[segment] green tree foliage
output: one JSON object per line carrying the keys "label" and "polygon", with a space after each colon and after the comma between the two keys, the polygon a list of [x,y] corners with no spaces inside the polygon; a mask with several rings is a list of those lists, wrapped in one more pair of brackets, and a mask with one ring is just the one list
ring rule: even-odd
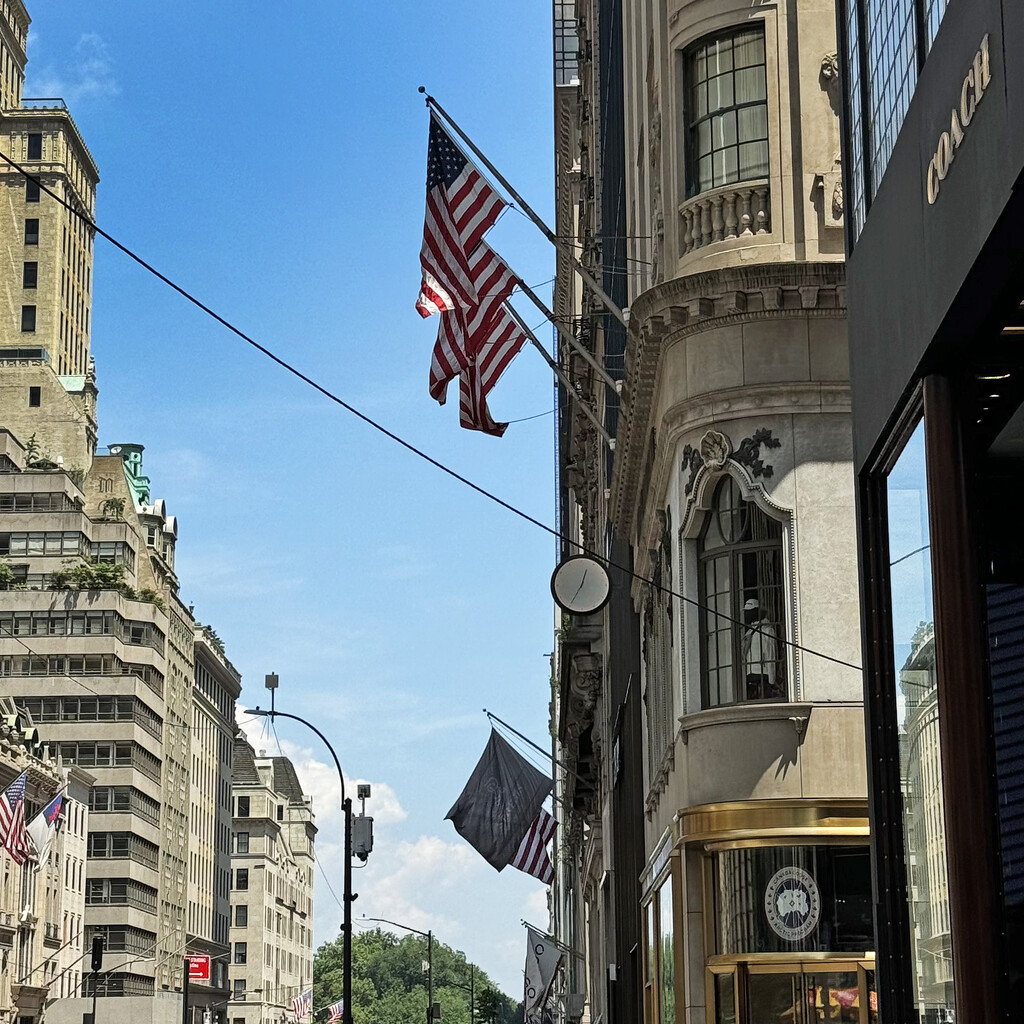
{"label": "green tree foliage", "polygon": [[[352,944],[354,1024],[426,1024],[428,989],[426,937],[410,934],[400,937],[381,929],[354,934]],[[470,966],[463,953],[453,950],[435,938],[433,944],[434,1002],[441,1005],[441,1024],[470,1024]],[[314,961],[314,1010],[331,1004],[343,998],[343,944],[340,938],[317,949]],[[477,1011],[486,1007],[489,1016],[482,1020],[478,1012],[473,1018],[479,1024],[517,1024],[522,1021],[522,1006],[501,993],[483,971],[476,969],[474,979]]]}

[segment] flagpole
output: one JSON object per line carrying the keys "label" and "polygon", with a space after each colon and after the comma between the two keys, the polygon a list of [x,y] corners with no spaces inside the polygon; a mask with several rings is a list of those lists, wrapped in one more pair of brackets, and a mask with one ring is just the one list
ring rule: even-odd
{"label": "flagpole", "polygon": [[[545,750],[503,720],[486,709],[482,709],[484,714],[490,719],[499,723],[542,754],[545,758],[549,758],[552,762],[577,779],[583,781],[580,775],[561,761],[552,755],[551,752]],[[555,797],[552,792],[552,799],[560,803],[563,803]]]}
{"label": "flagpole", "polygon": [[618,383],[583,345],[555,317],[553,313],[528,285],[519,280],[517,286],[520,291],[536,305],[538,309],[554,326],[562,339],[592,366],[608,386],[618,392]]}
{"label": "flagpole", "polygon": [[563,244],[545,222],[540,218],[436,100],[421,86],[418,91],[425,96],[426,103],[446,120],[459,136],[551,243],[565,256],[609,312],[619,320],[624,327],[628,327],[628,321],[624,312],[608,295],[588,271]]}
{"label": "flagpole", "polygon": [[575,399],[580,408],[602,436],[610,449],[614,447],[613,440],[595,413],[576,391],[572,383],[536,336],[510,304],[505,303],[506,308],[519,327],[542,356],[571,397]]}

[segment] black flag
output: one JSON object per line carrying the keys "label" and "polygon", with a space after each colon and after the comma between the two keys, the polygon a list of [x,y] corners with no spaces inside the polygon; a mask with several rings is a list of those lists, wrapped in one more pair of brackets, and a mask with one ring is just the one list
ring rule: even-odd
{"label": "black flag", "polygon": [[461,835],[499,872],[510,862],[552,788],[552,780],[528,762],[492,728],[489,741],[462,793],[447,815]]}

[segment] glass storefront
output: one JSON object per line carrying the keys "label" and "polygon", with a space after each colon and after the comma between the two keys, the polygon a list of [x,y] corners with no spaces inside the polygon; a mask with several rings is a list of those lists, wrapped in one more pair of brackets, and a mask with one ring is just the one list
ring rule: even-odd
{"label": "glass storefront", "polygon": [[919,422],[889,473],[886,484],[890,587],[894,663],[898,676],[895,713],[899,731],[900,782],[903,800],[903,833],[914,984],[914,1005],[923,1020],[940,1020],[955,1008],[945,832],[945,823],[935,649],[929,517],[927,495],[924,424]]}
{"label": "glass storefront", "polygon": [[822,1020],[871,1024],[877,1020],[877,1002],[873,985],[873,929],[869,847],[865,845],[826,844],[808,845],[764,845],[748,843],[710,853],[711,883],[709,897],[713,903],[715,949],[709,959],[709,989],[714,998],[713,1019],[716,1024],[813,1024]]}
{"label": "glass storefront", "polygon": [[820,845],[816,846],[764,846],[723,850],[714,855],[717,954],[832,952],[861,954],[873,948],[870,860],[867,846]]}

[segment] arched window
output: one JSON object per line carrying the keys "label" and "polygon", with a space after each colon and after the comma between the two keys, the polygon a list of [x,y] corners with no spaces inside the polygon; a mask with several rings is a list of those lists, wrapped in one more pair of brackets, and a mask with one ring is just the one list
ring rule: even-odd
{"label": "arched window", "polygon": [[784,700],[787,696],[784,602],[782,559],[782,525],[765,514],[757,505],[744,499],[736,480],[726,475],[718,485],[698,541],[703,707],[755,700]]}

